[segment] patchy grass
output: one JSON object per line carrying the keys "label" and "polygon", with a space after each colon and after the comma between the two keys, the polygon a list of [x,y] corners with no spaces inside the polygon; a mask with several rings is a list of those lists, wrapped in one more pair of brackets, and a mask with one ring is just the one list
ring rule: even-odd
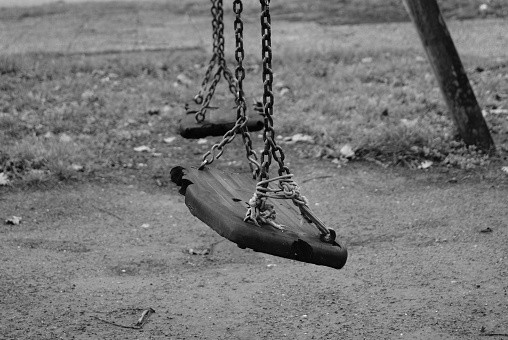
{"label": "patchy grass", "polygon": [[[447,109],[427,61],[414,51],[381,50],[371,51],[344,50],[339,52],[320,54],[316,52],[286,53],[280,78],[293,89],[291,99],[279,98],[282,125],[284,133],[290,133],[293,129],[316,136],[331,157],[338,157],[337,151],[345,143],[349,143],[363,157],[381,159],[385,162],[407,164],[423,157],[453,165],[472,164],[449,160],[452,154],[458,153],[457,157],[467,157],[462,144],[458,143],[454,126],[446,114]],[[496,66],[491,65],[478,71],[478,65],[489,65],[487,60],[464,60],[469,67],[471,80],[481,106],[485,108],[486,118],[502,155],[507,145],[508,122],[506,114],[489,114],[489,108],[507,108],[506,94],[502,91],[507,86],[508,65],[502,62]],[[300,67],[290,67],[296,64]],[[297,74],[292,69],[298,69]]]}
{"label": "patchy grass", "polygon": [[[26,55],[0,58],[0,69],[3,74],[0,95],[0,116],[2,167],[0,171],[21,182],[36,185],[53,180],[71,180],[87,174],[114,168],[135,168],[148,163],[149,156],[131,151],[138,145],[161,145],[164,137],[176,134],[176,124],[185,102],[194,95],[205,68],[206,57],[200,52],[177,52],[168,54],[155,53],[85,56]],[[424,159],[450,166],[468,168],[488,163],[488,158],[456,141],[453,124],[445,115],[446,109],[429,67],[425,60],[415,54],[392,51],[344,51],[322,54],[315,51],[285,54],[278,67],[276,86],[276,130],[283,135],[302,133],[312,135],[317,143],[312,152],[322,157],[340,158],[339,150],[346,144],[352,145],[358,158],[373,159],[384,164],[398,164],[416,168]],[[507,67],[503,66],[492,72],[487,69],[470,74],[480,101],[488,109],[506,107],[506,96],[500,90],[508,86]],[[507,148],[508,121],[503,114],[487,114],[487,119],[503,156]],[[252,62],[246,87],[253,89],[261,73]],[[196,84],[188,87],[176,83],[177,76],[183,73]],[[222,85],[217,95],[227,93]],[[480,61],[468,61],[472,66]],[[493,73],[505,76],[492,77]]]}
{"label": "patchy grass", "polygon": [[[145,55],[140,54],[135,56],[63,57],[48,55],[32,55],[5,57],[0,60],[0,69],[3,74],[0,95],[0,150],[1,154],[0,171],[16,179],[34,178],[38,180],[51,175],[59,180],[73,178],[73,165],[82,166],[91,171],[121,163],[127,158],[126,163],[134,163],[127,154],[138,143],[148,143],[160,133],[168,131],[173,134],[177,114],[172,114],[172,110],[181,111],[176,105],[183,102],[173,87],[174,75],[179,73],[183,58],[190,60],[188,56],[180,55],[170,56],[166,62],[164,56],[155,54]],[[146,113],[153,107],[160,109],[165,107],[165,113],[151,116]]]}
{"label": "patchy grass", "polygon": [[[171,159],[198,158],[208,146],[196,146],[194,142],[179,141],[170,147],[163,142],[164,138],[176,134],[176,125],[185,103],[194,96],[205,72],[209,55],[200,50],[126,53],[87,55],[33,54],[0,56],[0,172],[5,174],[15,183],[42,185],[77,179],[88,174],[105,173],[117,168],[126,171],[148,168],[153,176],[164,170]],[[408,48],[371,47],[359,44],[352,47],[336,45],[317,48],[286,44],[278,51],[274,60],[275,78],[275,129],[283,136],[301,133],[312,135],[317,144],[307,148],[306,155],[315,157],[341,158],[340,150],[345,145],[351,145],[358,159],[370,159],[385,165],[401,165],[413,168],[428,160],[444,166],[471,168],[487,164],[491,159],[457,141],[454,126],[446,114],[447,110],[429,66],[421,51]],[[498,148],[498,157],[506,159],[508,148],[508,120],[505,111],[508,107],[508,59],[465,56],[463,61]],[[261,93],[259,58],[249,53],[246,60],[247,76],[245,87],[250,95]],[[181,10],[198,11],[197,2],[188,1],[181,4]],[[144,144],[158,151],[150,153],[135,152],[133,148]],[[190,86],[178,82],[177,77],[182,74],[192,81]],[[224,85],[218,88],[217,96],[228,95]],[[309,12],[322,10],[327,5],[320,2]],[[476,2],[471,1],[463,6],[477,6]],[[140,172],[129,172],[129,176],[138,176]]]}

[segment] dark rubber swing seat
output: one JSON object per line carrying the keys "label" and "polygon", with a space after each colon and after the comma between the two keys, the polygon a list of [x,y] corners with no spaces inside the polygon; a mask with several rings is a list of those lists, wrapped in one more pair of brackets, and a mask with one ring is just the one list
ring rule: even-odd
{"label": "dark rubber swing seat", "polygon": [[[186,113],[180,121],[179,126],[179,133],[183,138],[190,139],[194,139],[205,138],[211,136],[222,136],[235,126],[237,114],[237,107],[234,99],[223,99],[221,100],[214,100],[214,105],[207,108],[204,121],[202,122],[197,122],[195,117],[196,111],[197,113],[201,106],[194,105],[186,110]],[[247,107],[249,119],[247,125],[248,131],[258,131],[264,128],[264,118],[257,110]]]}
{"label": "dark rubber swing seat", "polygon": [[176,167],[171,170],[171,180],[180,187],[180,193],[185,196],[185,203],[192,214],[209,226],[222,236],[237,244],[241,248],[249,248],[256,251],[290,259],[341,269],[345,264],[347,259],[347,249],[337,241],[325,242],[321,240],[319,230],[301,216],[299,209],[289,200],[269,200],[275,207],[277,214],[277,223],[287,226],[285,231],[280,231],[271,226],[262,224],[258,226],[243,221],[248,206],[247,203],[252,197],[257,182],[250,177],[206,167],[202,169]]}

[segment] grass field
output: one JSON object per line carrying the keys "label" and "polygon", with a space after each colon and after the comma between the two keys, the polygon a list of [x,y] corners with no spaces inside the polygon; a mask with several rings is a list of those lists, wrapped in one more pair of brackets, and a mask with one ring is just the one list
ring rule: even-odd
{"label": "grass field", "polygon": [[[176,125],[185,105],[195,94],[206,69],[211,47],[207,4],[201,1],[158,3],[54,4],[38,7],[3,9],[0,13],[2,54],[0,62],[0,170],[13,184],[41,184],[81,177],[98,171],[144,164],[153,172],[153,161],[142,159],[132,148],[142,145],[162,148],[164,138],[176,135]],[[414,30],[398,1],[385,2],[365,0],[357,3],[295,2],[284,1],[273,5],[274,60],[276,100],[276,130],[282,137],[300,133],[312,136],[316,143],[302,146],[304,157],[324,157],[339,161],[342,157],[340,150],[345,145],[351,146],[357,159],[373,160],[385,166],[398,165],[416,168],[424,161],[432,161],[435,165],[471,168],[505,160],[508,149],[508,57],[505,53],[507,24],[502,18],[507,16],[507,5],[494,1],[486,13],[478,13],[478,2],[442,2],[443,10],[476,94],[497,145],[498,153],[493,159],[465,147],[457,139],[441,95]],[[255,6],[249,3],[245,10],[247,57],[247,93],[258,97],[262,92],[257,14]],[[230,67],[234,68],[232,31],[227,25],[227,56]],[[226,10],[226,23],[232,22],[231,9]],[[184,74],[191,84],[183,84],[177,80]],[[226,96],[226,86],[222,86],[217,96]]]}

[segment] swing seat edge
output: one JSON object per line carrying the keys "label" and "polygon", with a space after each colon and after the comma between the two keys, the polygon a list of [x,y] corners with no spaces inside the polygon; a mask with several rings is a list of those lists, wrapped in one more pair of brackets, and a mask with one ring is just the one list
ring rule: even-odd
{"label": "swing seat edge", "polygon": [[[268,225],[257,226],[243,221],[248,197],[244,191],[231,195],[232,187],[228,187],[225,181],[234,181],[237,185],[240,180],[255,187],[255,181],[248,177],[242,178],[236,174],[223,172],[216,169],[206,168],[202,171],[194,168],[186,168],[178,166],[171,170],[172,180],[176,185],[181,186],[180,193],[185,196],[185,203],[191,213],[214,230],[218,234],[236,244],[241,248],[248,248],[255,251],[290,259],[340,269],[345,265],[348,255],[346,247],[338,242],[326,243],[321,241],[318,234],[295,232],[291,230],[279,231]],[[231,196],[242,198],[242,202],[226,199]],[[215,188],[211,186],[218,183],[222,184]],[[315,227],[309,225],[309,230],[313,231]],[[295,223],[295,218],[286,222]],[[216,176],[220,176],[218,180],[214,182]]]}

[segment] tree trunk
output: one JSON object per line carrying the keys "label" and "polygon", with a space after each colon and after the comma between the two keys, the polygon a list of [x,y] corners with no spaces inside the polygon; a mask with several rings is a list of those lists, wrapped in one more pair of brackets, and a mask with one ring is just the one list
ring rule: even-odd
{"label": "tree trunk", "polygon": [[469,81],[440,10],[436,0],[403,0],[405,7],[415,26],[422,41],[424,48],[453,120],[461,137],[467,145],[474,145],[491,154],[495,151],[495,146]]}

